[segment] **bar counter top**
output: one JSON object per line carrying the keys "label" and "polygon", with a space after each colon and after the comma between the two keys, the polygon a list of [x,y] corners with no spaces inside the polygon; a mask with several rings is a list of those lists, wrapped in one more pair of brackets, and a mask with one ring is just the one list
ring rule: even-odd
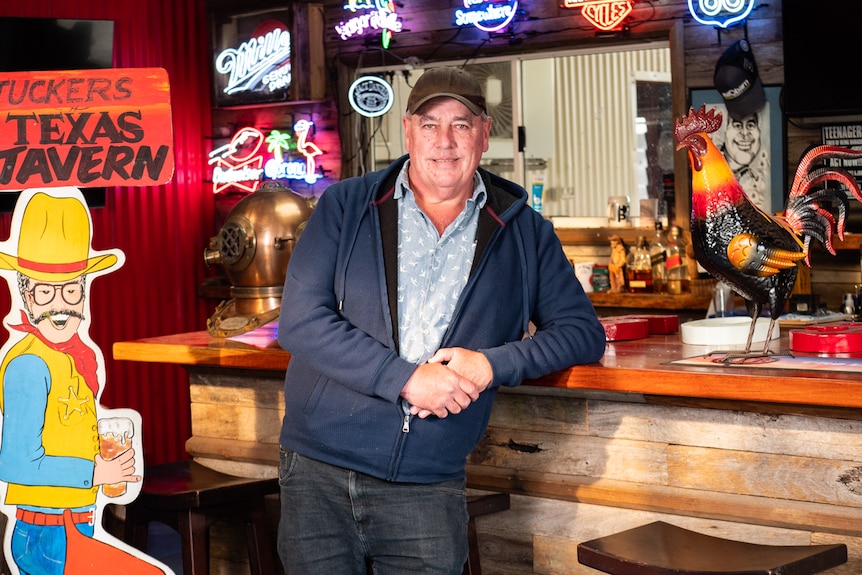
{"label": "bar counter top", "polygon": [[[836,408],[862,409],[862,378],[858,373],[737,366],[706,366],[670,365],[671,361],[703,355],[712,350],[708,347],[682,344],[679,334],[655,336],[633,341],[608,342],[604,358],[598,363],[570,368],[523,384],[537,387],[635,394],[650,396]],[[214,338],[204,331],[114,343],[112,356],[118,360],[180,364],[187,366],[273,371],[285,371],[290,356],[275,342],[276,324],[270,324],[234,338]],[[787,335],[783,333],[777,348],[786,353],[789,348]]]}
{"label": "bar counter top", "polygon": [[[476,521],[480,536],[490,547],[482,562],[506,571],[513,560],[519,573],[572,573],[579,542],[656,520],[740,541],[794,545],[847,542],[850,560],[833,575],[858,575],[862,566],[862,374],[812,369],[682,365],[669,362],[710,353],[709,347],[684,345],[679,334],[608,343],[603,359],[596,364],[573,367],[498,393],[485,434],[467,460],[467,487],[511,493],[512,509]],[[285,415],[283,374],[290,357],[275,342],[275,325],[267,325],[239,337],[213,338],[204,331],[114,343],[113,355],[116,360],[178,364],[189,373],[191,431],[185,450],[199,463],[229,474],[252,477],[277,477],[279,468],[280,432]],[[789,350],[789,336],[783,333],[774,349]],[[523,550],[514,561],[511,549]]]}

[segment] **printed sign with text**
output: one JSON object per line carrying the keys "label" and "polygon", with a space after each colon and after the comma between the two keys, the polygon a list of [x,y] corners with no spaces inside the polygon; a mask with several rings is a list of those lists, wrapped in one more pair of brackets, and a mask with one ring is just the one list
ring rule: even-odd
{"label": "printed sign with text", "polygon": [[0,190],[18,190],[37,187],[77,186],[81,187],[162,185],[171,179],[174,169],[169,83],[166,70],[160,68],[112,69],[0,73]]}

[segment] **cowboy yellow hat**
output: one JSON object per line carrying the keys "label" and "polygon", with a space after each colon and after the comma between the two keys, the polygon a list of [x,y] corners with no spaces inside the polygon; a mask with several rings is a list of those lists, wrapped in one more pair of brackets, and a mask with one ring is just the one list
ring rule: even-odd
{"label": "cowboy yellow hat", "polygon": [[118,256],[110,253],[89,257],[90,243],[90,220],[85,205],[77,199],[69,197],[59,198],[40,192],[33,195],[25,207],[20,226],[17,257],[0,252],[0,269],[15,270],[38,281],[55,282],[68,281],[81,275],[107,269],[117,264]]}

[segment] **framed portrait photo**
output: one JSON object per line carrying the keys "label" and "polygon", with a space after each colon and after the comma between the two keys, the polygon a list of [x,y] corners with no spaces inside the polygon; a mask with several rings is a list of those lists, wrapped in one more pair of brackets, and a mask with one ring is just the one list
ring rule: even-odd
{"label": "framed portrait photo", "polygon": [[722,114],[722,125],[717,132],[710,134],[711,139],[724,155],[734,174],[753,203],[769,214],[783,209],[784,201],[783,146],[783,132],[782,115],[779,102],[781,86],[764,86],[766,102],[762,109],[739,122],[731,118],[719,92],[714,89],[691,89],[691,105],[696,111],[704,104],[707,110],[714,108]]}

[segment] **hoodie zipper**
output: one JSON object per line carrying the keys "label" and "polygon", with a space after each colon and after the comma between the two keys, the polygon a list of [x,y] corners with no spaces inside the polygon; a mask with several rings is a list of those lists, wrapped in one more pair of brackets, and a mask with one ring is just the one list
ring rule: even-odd
{"label": "hoodie zipper", "polygon": [[401,401],[401,405],[403,413],[402,427],[401,429],[402,433],[409,433],[410,429],[410,422],[412,417],[413,417],[409,410],[410,406],[406,401],[402,399]]}

